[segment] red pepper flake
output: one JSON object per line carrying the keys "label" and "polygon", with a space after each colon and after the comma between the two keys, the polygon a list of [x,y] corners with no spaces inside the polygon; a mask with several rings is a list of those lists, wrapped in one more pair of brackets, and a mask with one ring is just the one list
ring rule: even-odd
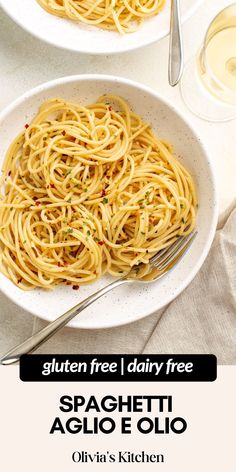
{"label": "red pepper flake", "polygon": [[104,243],[104,241],[98,241],[98,243],[101,247]]}
{"label": "red pepper flake", "polygon": [[106,195],[106,191],[104,188],[101,192],[101,196],[104,197]]}
{"label": "red pepper flake", "polygon": [[50,188],[55,188],[55,185],[52,183],[50,183]]}
{"label": "red pepper flake", "polygon": [[10,170],[8,173],[8,176],[10,176],[12,172]]}
{"label": "red pepper flake", "polygon": [[40,203],[41,202],[37,201],[36,200],[35,205],[39,206],[37,205],[40,205]]}
{"label": "red pepper flake", "polygon": [[19,284],[23,279],[24,278],[20,278],[17,280],[17,284]]}
{"label": "red pepper flake", "polygon": [[63,129],[62,134],[64,137],[66,134],[66,133]]}
{"label": "red pepper flake", "polygon": [[67,261],[63,261],[63,265],[66,266],[70,265],[69,264]]}
{"label": "red pepper flake", "polygon": [[97,275],[97,272],[95,271],[92,273],[95,275]]}
{"label": "red pepper flake", "polygon": [[78,285],[73,285],[72,288],[74,290],[79,290],[80,286]]}
{"label": "red pepper flake", "polygon": [[112,106],[110,106],[108,107],[109,111],[112,111],[113,110]]}
{"label": "red pepper flake", "polygon": [[34,196],[33,199],[34,201],[38,200],[38,197]]}
{"label": "red pepper flake", "polygon": [[72,283],[67,281],[66,284],[68,286],[72,285],[70,284]]}
{"label": "red pepper flake", "polygon": [[30,125],[26,123],[24,127],[25,127],[26,130],[29,126]]}

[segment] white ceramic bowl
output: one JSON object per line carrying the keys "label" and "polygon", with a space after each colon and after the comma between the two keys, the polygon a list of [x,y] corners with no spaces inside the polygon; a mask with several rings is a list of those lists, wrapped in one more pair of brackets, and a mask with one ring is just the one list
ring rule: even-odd
{"label": "white ceramic bowl", "polygon": [[[142,26],[137,32],[123,36],[116,32],[108,31],[85,25],[81,23],[75,23],[66,19],[57,17],[48,13],[34,0],[0,0],[0,4],[4,10],[14,21],[31,34],[44,41],[58,47],[82,53],[95,54],[113,54],[136,49],[159,40],[169,33],[170,15],[170,0],[167,0],[166,8],[157,16],[146,20]],[[182,20],[185,21],[192,15],[203,0],[180,0],[182,13]]]}
{"label": "white ceramic bowl", "polygon": [[[0,114],[0,150],[1,162],[9,145],[13,139],[23,128],[24,124],[30,121],[37,111],[40,104],[45,100],[56,96],[86,104],[94,101],[101,95],[107,93],[117,94],[125,98],[130,104],[133,109],[151,123],[155,131],[160,137],[168,139],[174,146],[176,151],[184,165],[189,169],[197,185],[199,200],[199,207],[197,223],[198,235],[190,249],[181,262],[168,274],[157,282],[150,284],[136,284],[119,287],[93,304],[71,322],[71,326],[83,328],[104,328],[117,326],[132,322],[148,315],[168,304],[189,284],[200,268],[210,248],[215,231],[217,218],[216,189],[212,166],[206,151],[191,125],[171,104],[148,88],[132,81],[116,77],[97,75],[82,75],[63,78],[46,83],[28,92],[18,99]],[[73,291],[70,287],[60,286],[50,293],[39,289],[29,292],[22,291],[1,274],[0,279],[0,288],[11,300],[32,313],[48,320],[52,320],[99,288],[105,285],[112,278],[104,277],[92,286],[81,286],[79,291]]]}

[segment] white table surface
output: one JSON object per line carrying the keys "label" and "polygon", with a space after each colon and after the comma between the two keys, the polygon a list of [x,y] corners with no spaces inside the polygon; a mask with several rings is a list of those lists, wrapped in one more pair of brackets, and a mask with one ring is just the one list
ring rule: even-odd
{"label": "white table surface", "polygon": [[[63,76],[86,73],[104,73],[122,76],[142,82],[168,98],[190,118],[198,133],[207,146],[214,162],[218,181],[221,213],[227,207],[236,196],[236,187],[235,183],[236,169],[235,140],[236,120],[220,124],[204,122],[190,113],[182,102],[178,88],[173,89],[168,85],[167,76],[168,48],[168,38],[141,50],[116,56],[107,56],[101,57],[80,55],[52,47],[35,39],[16,25],[0,10],[0,109],[2,109],[19,95],[43,82]],[[35,319],[0,294],[0,344],[2,353],[14,345],[31,335]],[[205,0],[202,7],[183,27],[184,34],[185,56],[186,60],[195,54],[202,40],[208,25],[216,13],[233,1],[231,0]]]}

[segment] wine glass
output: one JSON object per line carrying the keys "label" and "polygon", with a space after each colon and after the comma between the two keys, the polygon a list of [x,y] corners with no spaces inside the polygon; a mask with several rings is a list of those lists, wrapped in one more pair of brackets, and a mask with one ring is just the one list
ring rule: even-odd
{"label": "wine glass", "polygon": [[230,120],[236,118],[236,2],[223,9],[212,21],[206,33],[203,44],[196,57],[188,62],[185,68],[180,87],[182,97],[187,107],[197,116],[205,120],[215,122],[221,122]]}

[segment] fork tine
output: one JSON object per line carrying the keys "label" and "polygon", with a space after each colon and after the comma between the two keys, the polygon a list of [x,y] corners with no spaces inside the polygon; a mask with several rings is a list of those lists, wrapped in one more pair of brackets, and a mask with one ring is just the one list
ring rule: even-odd
{"label": "fork tine", "polygon": [[170,249],[178,247],[178,246],[184,238],[182,235],[180,238],[179,238],[175,241],[169,246],[159,251],[150,259],[149,263],[153,265],[159,261],[162,262],[163,256],[164,256],[168,253],[169,254]]}
{"label": "fork tine", "polygon": [[[165,254],[169,251],[171,247],[175,247],[179,245],[179,243],[186,237],[184,236],[180,236],[176,241],[169,246],[159,251],[150,259],[149,263],[151,264],[155,262],[161,258]],[[190,226],[189,224],[186,228],[186,230],[188,230]]]}
{"label": "fork tine", "polygon": [[[190,233],[190,235],[184,236],[183,236],[176,241],[171,245],[168,248],[168,249],[165,254],[161,255],[161,256],[158,261],[159,263],[159,264],[163,264],[165,261],[169,259],[169,257],[176,253],[178,249],[182,250],[183,245],[187,238],[189,238],[191,235],[193,233]],[[156,263],[157,261],[155,261],[155,265]]]}
{"label": "fork tine", "polygon": [[[183,238],[180,242],[180,243],[177,247],[173,248],[173,246],[170,246],[170,251],[164,255],[164,257],[156,263],[153,264],[154,267],[159,269],[160,270],[164,270],[167,266],[171,264],[177,257],[179,262],[181,258],[181,253],[183,252],[183,256],[186,250],[193,241],[195,238],[197,234],[197,232],[193,233],[190,233],[187,237],[183,237]],[[180,256],[178,259],[179,254]]]}

